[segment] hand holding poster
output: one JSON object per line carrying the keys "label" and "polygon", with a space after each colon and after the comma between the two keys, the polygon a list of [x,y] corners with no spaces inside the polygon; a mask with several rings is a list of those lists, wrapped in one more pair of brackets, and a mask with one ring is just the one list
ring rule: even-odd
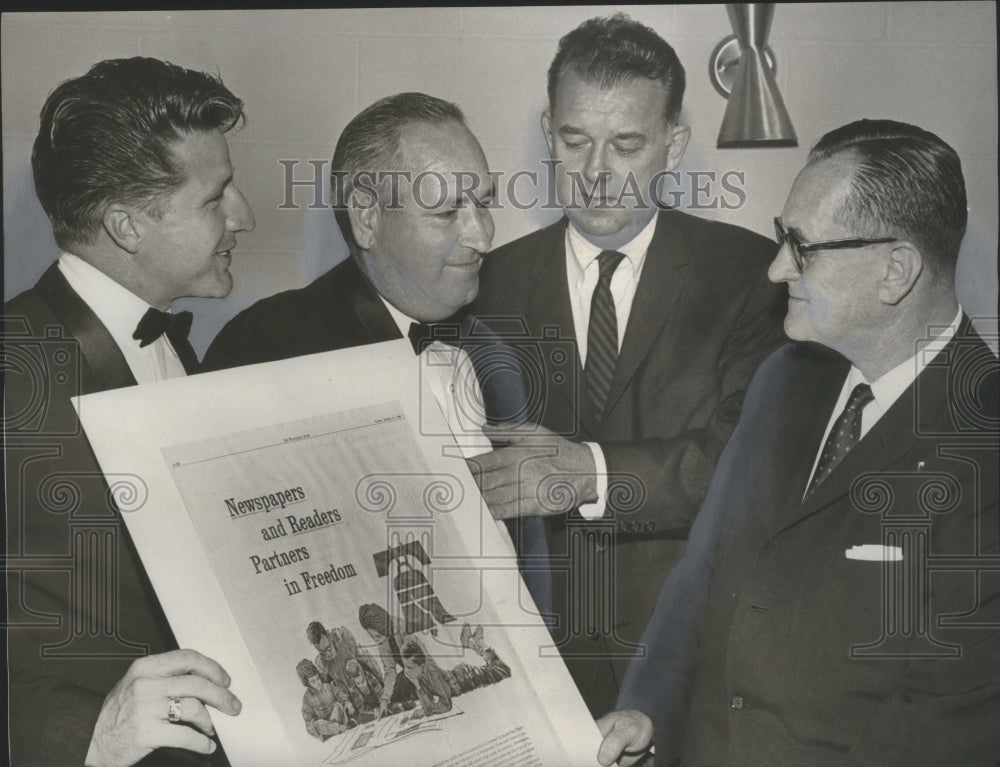
{"label": "hand holding poster", "polygon": [[[233,764],[574,764],[593,763],[600,739],[520,579],[510,542],[492,520],[453,441],[433,408],[421,407],[418,368],[406,342],[390,342],[376,354],[351,349],[81,398],[78,411],[103,468],[143,476],[149,493],[144,505],[124,515],[179,642],[214,657],[229,671],[244,711],[235,720],[217,715],[213,719]],[[248,396],[231,397],[235,386]]]}

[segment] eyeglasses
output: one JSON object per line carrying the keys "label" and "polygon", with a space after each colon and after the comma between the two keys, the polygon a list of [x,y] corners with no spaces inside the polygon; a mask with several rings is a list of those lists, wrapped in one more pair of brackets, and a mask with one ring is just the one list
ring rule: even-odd
{"label": "eyeglasses", "polygon": [[779,249],[787,243],[790,247],[792,258],[797,270],[802,273],[804,265],[802,254],[823,250],[847,249],[862,247],[870,245],[894,242],[898,239],[893,237],[872,239],[860,238],[853,238],[812,242],[802,242],[794,232],[786,231],[779,217],[774,217],[774,225]]}

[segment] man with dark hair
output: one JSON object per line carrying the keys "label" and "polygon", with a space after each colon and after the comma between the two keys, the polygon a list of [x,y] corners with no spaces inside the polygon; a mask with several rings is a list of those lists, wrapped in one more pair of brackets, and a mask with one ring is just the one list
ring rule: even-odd
{"label": "man with dark hair", "polygon": [[343,626],[327,631],[321,623],[314,621],[307,626],[307,638],[318,654],[315,663],[325,678],[333,683],[338,693],[338,699],[345,704],[350,703],[349,713],[361,722],[364,711],[378,711],[383,682],[383,678],[373,657],[365,649],[359,649],[351,632]]}
{"label": "man with dark hair", "polygon": [[441,669],[432,658],[427,657],[423,647],[417,639],[406,641],[401,650],[401,658],[405,676],[414,686],[425,715],[444,713],[452,709],[451,697],[503,681],[511,676],[511,669],[484,640],[482,627],[478,626],[474,629],[465,623],[461,635],[462,646],[475,652],[484,660],[485,664],[471,664],[463,662],[450,669]]}
{"label": "man with dark hair", "polygon": [[886,120],[862,120],[831,131],[814,147],[775,223],[780,246],[768,276],[790,287],[785,330],[795,342],[772,354],[753,377],[734,436],[723,453],[683,558],[666,583],[643,641],[647,652],[630,664],[616,711],[602,719],[601,763],[631,764],[656,734],[656,764],[839,765],[993,765],[1000,746],[1000,580],[997,576],[1000,437],[1000,367],[957,303],[954,289],[955,265],[968,214],[960,158],[942,139],[918,127]]}
{"label": "man with dark hair", "polygon": [[435,661],[427,656],[419,642],[410,639],[401,649],[401,655],[404,673],[417,692],[419,702],[424,716],[433,716],[451,711],[452,705],[452,696],[459,694],[459,690],[452,687],[453,682],[442,668],[438,666]]}
{"label": "man with dark hair", "polygon": [[[537,368],[545,371],[544,410],[534,436],[509,435],[510,446],[479,458],[483,494],[495,517],[544,516],[548,531],[558,627],[553,634],[591,713],[602,714],[614,704],[620,678],[652,611],[660,583],[678,559],[716,461],[736,421],[745,388],[756,366],[780,343],[780,290],[766,281],[766,265],[774,251],[773,241],[734,226],[702,220],[660,204],[657,183],[682,160],[691,129],[678,122],[686,77],[673,49],[657,33],[622,14],[587,21],[562,38],[548,74],[549,105],[541,119],[565,216],[555,224],[498,249],[485,260],[476,312],[492,321],[496,315],[522,322],[538,350]],[[574,340],[578,359],[558,370],[548,349],[553,337]]]}
{"label": "man with dark hair", "polygon": [[[332,161],[332,196],[337,220],[352,256],[303,288],[265,298],[239,314],[222,329],[205,355],[205,367],[215,369],[268,361],[409,337],[421,363],[426,389],[441,406],[452,432],[468,456],[491,448],[481,429],[486,424],[523,419],[525,397],[516,359],[475,316],[452,317],[476,297],[482,254],[491,247],[494,227],[489,207],[494,193],[483,149],[465,124],[461,110],[454,104],[420,93],[401,93],[376,101],[353,118],[339,137]],[[522,556],[544,561],[546,543],[539,524],[531,521],[508,526]],[[547,614],[551,600],[547,572],[525,569],[525,579],[539,609]]]}
{"label": "man with dark hair", "polygon": [[402,620],[391,616],[383,607],[374,603],[365,603],[359,609],[359,623],[376,645],[383,667],[383,687],[380,699],[380,714],[391,712],[393,706],[399,708],[417,698],[416,690],[404,675],[398,674],[403,665],[402,648],[411,641],[420,641],[413,635],[406,634]]}
{"label": "man with dark hair", "polygon": [[63,253],[36,284],[4,307],[7,555],[12,763],[20,764],[132,765],[198,759],[217,750],[207,705],[236,714],[240,703],[228,690],[229,676],[216,662],[192,650],[179,650],[119,515],[115,500],[144,492],[139,477],[120,476],[106,484],[72,409],[70,396],[185,375],[196,370],[197,358],[186,338],[192,315],[168,313],[172,300],[183,296],[224,297],[233,288],[229,267],[237,233],[254,228],[253,213],[234,182],[225,134],[243,119],[243,104],[218,78],[153,59],[137,58],[99,62],[86,74],[60,84],[46,100],[32,157],[35,187]]}
{"label": "man with dark hair", "polygon": [[[206,354],[205,365],[213,369],[280,359],[401,338],[408,332],[410,322],[401,325],[395,311],[417,322],[440,322],[455,313],[476,296],[481,254],[489,249],[494,229],[488,206],[493,194],[482,149],[465,124],[461,111],[453,104],[421,93],[403,93],[377,101],[353,118],[339,138],[332,161],[331,180],[336,219],[352,256],[302,289],[289,291],[262,300],[239,314],[221,330]],[[479,184],[471,191],[458,190],[453,171],[475,172]],[[425,165],[436,174],[425,175],[421,189],[411,183]],[[420,206],[413,197],[439,204]]]}

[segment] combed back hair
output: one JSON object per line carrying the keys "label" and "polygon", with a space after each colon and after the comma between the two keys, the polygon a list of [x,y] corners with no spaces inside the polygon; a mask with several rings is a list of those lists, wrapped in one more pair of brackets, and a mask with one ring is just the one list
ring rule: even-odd
{"label": "combed back hair", "polygon": [[418,641],[409,639],[403,647],[400,654],[403,659],[413,659],[419,665],[423,665],[426,661],[426,654]]}
{"label": "combed back hair", "polygon": [[296,666],[296,670],[298,677],[303,685],[308,687],[308,682],[309,678],[319,676],[319,671],[313,662],[307,659],[302,659]]}
{"label": "combed back hair", "polygon": [[328,634],[322,623],[315,621],[308,624],[306,632],[307,638],[311,645],[316,645],[321,639]]}
{"label": "combed back hair", "polygon": [[390,617],[387,611],[379,605],[372,603],[367,603],[360,606],[358,616],[360,625],[366,630],[374,630],[386,637],[390,634]]}
{"label": "combed back hair", "polygon": [[[407,92],[383,98],[363,110],[350,121],[339,137],[331,163],[331,201],[337,222],[353,256],[359,257],[360,249],[353,235],[348,210],[359,174],[367,187],[376,187],[375,181],[382,172],[399,170],[404,160],[401,144],[402,131],[411,123],[421,122],[437,125],[449,122],[465,123],[464,115],[457,105],[423,93]],[[380,193],[379,204],[383,201]]]}
{"label": "combed back hair", "polygon": [[673,48],[653,30],[632,19],[623,12],[606,17],[599,17],[588,20],[561,38],[556,54],[549,68],[547,89],[550,109],[554,109],[559,81],[563,74],[572,71],[586,81],[607,89],[641,78],[661,81],[667,96],[664,118],[667,123],[675,124],[679,118],[686,82],[685,71]]}
{"label": "combed back hair", "polygon": [[163,212],[157,204],[187,181],[173,154],[171,145],[194,131],[228,131],[244,119],[243,102],[225,87],[218,77],[151,58],[102,60],[84,75],[63,82],[51,92],[40,113],[40,129],[32,151],[32,164],[36,193],[51,222],[56,242],[65,249],[93,242],[108,206],[115,203],[133,204],[156,216]]}
{"label": "combed back hair", "polygon": [[845,154],[855,163],[851,184],[852,189],[838,213],[838,222],[853,229],[862,237],[892,236],[913,241],[938,274],[953,274],[967,223],[967,197],[960,159],[954,149],[934,134],[915,126],[895,121],[863,119],[843,126],[824,135],[812,149],[809,156],[810,163]]}

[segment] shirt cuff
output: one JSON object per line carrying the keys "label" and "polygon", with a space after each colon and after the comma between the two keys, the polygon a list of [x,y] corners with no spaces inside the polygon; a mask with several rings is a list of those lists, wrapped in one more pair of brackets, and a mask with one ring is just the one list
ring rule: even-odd
{"label": "shirt cuff", "polygon": [[597,520],[604,516],[606,509],[606,497],[608,482],[606,461],[601,448],[597,443],[589,442],[582,443],[590,448],[595,462],[596,484],[597,502],[581,504],[579,508],[580,515],[586,520]]}

